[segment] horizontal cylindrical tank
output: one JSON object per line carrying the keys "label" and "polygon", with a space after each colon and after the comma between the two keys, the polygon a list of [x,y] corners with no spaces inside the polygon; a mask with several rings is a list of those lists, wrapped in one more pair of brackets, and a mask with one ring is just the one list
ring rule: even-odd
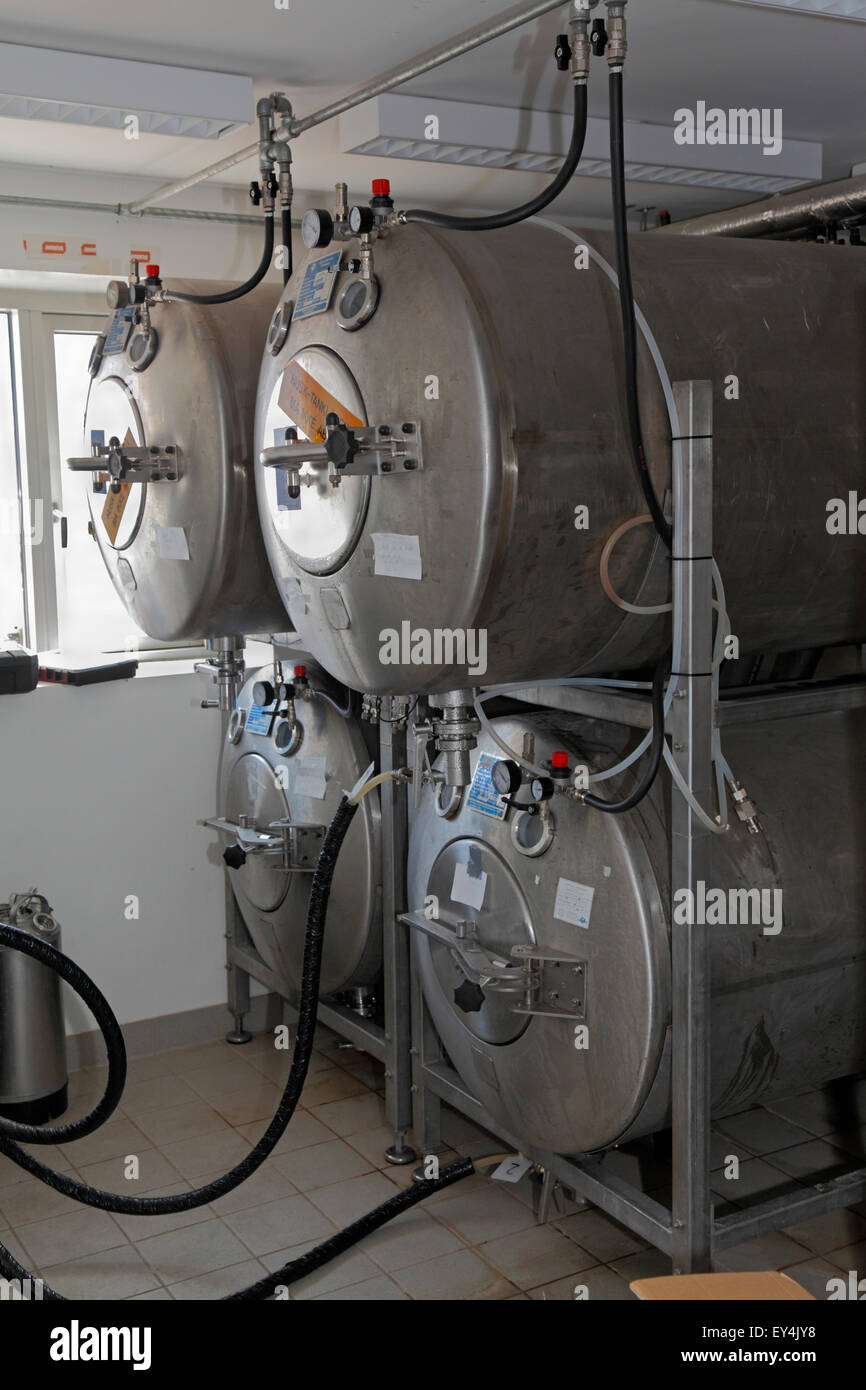
{"label": "horizontal cylindrical tank", "polygon": [[[284,303],[301,301],[279,353],[265,352],[257,403],[256,451],[281,443],[288,428],[321,440],[329,412],[351,428],[382,425],[391,437],[407,424],[418,449],[403,448],[384,473],[341,477],[338,487],[305,462],[299,497],[289,497],[284,470],[256,465],[264,538],[278,585],[304,643],[331,673],[357,690],[403,693],[630,668],[653,661],[669,643],[669,620],[625,614],[602,591],[598,568],[605,541],[623,521],[646,511],[626,434],[619,311],[611,236],[588,231],[586,255],[555,225],[536,221],[486,234],[401,226],[373,246],[380,301],[369,319],[358,276],[326,265],[336,252],[309,252],[284,293]],[[741,652],[817,647],[866,639],[866,550],[856,534],[828,534],[828,503],[862,486],[866,424],[858,407],[866,364],[861,307],[866,291],[866,260],[853,248],[648,236],[631,239],[635,294],[669,380],[710,379],[714,386],[715,550]],[[611,580],[623,599],[646,604],[669,598],[669,560],[648,525],[625,534],[611,558]],[[671,425],[660,373],[639,333],[639,379],[649,468],[660,496],[670,487]],[[359,252],[348,243],[341,264]]]}
{"label": "horizontal cylindrical tank", "polygon": [[[594,1151],[670,1124],[671,925],[673,908],[686,917],[687,900],[670,901],[669,787],[662,777],[636,809],[624,815],[606,815],[558,794],[548,804],[551,820],[514,807],[502,808],[491,786],[489,766],[503,754],[485,732],[473,757],[474,784],[463,793],[426,791],[411,825],[408,902],[417,922],[433,922],[412,928],[424,994],[445,1050],[470,1092],[509,1133],[537,1147],[565,1153]],[[711,1106],[716,1116],[860,1070],[866,1062],[863,816],[855,769],[866,759],[866,712],[862,709],[725,725],[725,755],[757,804],[763,833],[754,835],[736,818],[725,836],[712,836],[712,875],[693,907],[711,925]],[[556,749],[596,770],[614,764],[630,736],[623,728],[558,713],[525,713],[493,721],[500,739],[520,753],[527,735],[534,741],[534,762],[548,760]],[[529,993],[509,981],[521,973],[521,952],[534,959],[538,983]]]}
{"label": "horizontal cylindrical tank", "polygon": [[[223,748],[219,782],[220,817],[251,832],[268,835],[277,821],[326,829],[333,818],[344,790],[352,789],[371,760],[361,725],[354,715],[342,716],[326,697],[319,676],[311,666],[309,680],[294,683],[294,732],[291,728],[290,707],[275,688],[272,667],[251,673],[240,693]],[[322,994],[373,987],[381,967],[381,887],[380,812],[375,794],[365,796],[342,845],[333,880],[325,930],[321,985]],[[234,895],[254,945],[265,965],[279,977],[284,997],[293,998],[300,988],[308,899],[319,846],[315,842],[308,870],[286,871],[279,850],[247,853],[245,863],[235,858],[229,872]],[[235,844],[236,836],[225,834],[225,847]],[[241,845],[251,842],[241,834]]]}
{"label": "horizontal cylindrical tank", "polygon": [[[252,470],[252,435],[257,368],[275,296],[273,286],[264,286],[234,303],[207,307],[175,302],[154,305],[150,311],[157,347],[152,361],[138,354],[146,336],[129,321],[130,310],[118,309],[108,326],[101,361],[89,391],[85,415],[82,457],[86,458],[94,443],[108,445],[113,437],[122,445],[176,450],[176,477],[123,483],[113,492],[105,474],[85,473],[80,484],[88,490],[92,530],[115,587],[134,621],[151,637],[164,641],[284,630],[285,616],[265,557],[256,508]],[[206,282],[179,282],[175,288],[198,294],[224,288]]]}

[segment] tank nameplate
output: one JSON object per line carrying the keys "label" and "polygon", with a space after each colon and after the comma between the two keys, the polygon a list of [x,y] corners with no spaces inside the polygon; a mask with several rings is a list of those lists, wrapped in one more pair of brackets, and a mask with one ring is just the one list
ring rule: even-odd
{"label": "tank nameplate", "polygon": [[269,733],[273,714],[257,704],[252,704],[244,725],[245,732],[267,736]]}
{"label": "tank nameplate", "polygon": [[487,753],[482,753],[477,762],[467,802],[467,807],[487,816],[503,820],[507,812],[507,804],[496,791],[492,783],[491,770],[497,758]]}
{"label": "tank nameplate", "polygon": [[107,333],[103,350],[103,356],[120,354],[125,351],[133,325],[134,309],[131,305],[115,312],[109,329]]}
{"label": "tank nameplate", "polygon": [[308,262],[296,302],[293,317],[295,321],[325,312],[329,308],[337,278],[337,273],[343,252],[338,250]]}

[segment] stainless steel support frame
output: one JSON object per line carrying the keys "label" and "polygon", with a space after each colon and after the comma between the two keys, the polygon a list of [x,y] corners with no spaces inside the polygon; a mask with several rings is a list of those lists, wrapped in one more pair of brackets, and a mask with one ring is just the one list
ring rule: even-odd
{"label": "stainless steel support frame", "polygon": [[[408,945],[404,932],[396,923],[406,906],[405,871],[407,844],[407,812],[405,795],[395,792],[396,784],[389,780],[382,785],[383,981],[385,1027],[332,999],[319,1001],[317,1020],[357,1047],[385,1064],[385,1115],[394,1132],[394,1145],[385,1152],[389,1162],[403,1164],[414,1161],[416,1153],[405,1141],[412,1122],[409,974]],[[242,1022],[250,1007],[249,981],[251,977],[282,998],[284,1010],[292,1022],[298,1017],[296,1007],[284,997],[285,982],[265,964],[256,951],[232,892],[226,872],[226,960],[229,1008],[236,1023],[227,1041],[243,1044],[251,1039]],[[390,701],[382,700],[384,718],[380,725],[380,765],[383,772],[406,765],[406,731],[386,721],[391,717]]]}
{"label": "stainless steel support frame", "polygon": [[[604,1156],[567,1156],[537,1149],[504,1130],[472,1096],[447,1060],[425,1002],[415,961],[416,934],[404,923],[413,958],[411,976],[413,1130],[425,1155],[441,1148],[441,1104],[445,1103],[535,1163],[544,1172],[549,1195],[551,1177],[564,1188],[595,1205],[671,1257],[676,1273],[710,1270],[715,1253],[746,1240],[860,1201],[866,1196],[866,1167],[715,1219],[710,1184],[709,938],[706,926],[672,926],[672,1138],[674,1175],[671,1210],[606,1168]],[[674,698],[666,726],[680,770],[701,805],[712,805],[711,759],[713,724],[794,715],[822,709],[859,707],[866,703],[866,681],[845,681],[808,690],[777,691],[730,700],[714,708],[711,672],[712,620],[712,383],[690,381],[673,385],[679,426],[674,445],[682,485],[674,490],[674,602],[681,606],[683,633],[678,672],[679,698]],[[576,689],[526,686],[516,697],[538,706],[559,707],[644,729],[650,723],[646,699]],[[709,832],[700,827],[686,800],[674,793],[671,854],[672,886],[688,887],[709,876]]]}
{"label": "stainless steel support frame", "polygon": [[[672,565],[673,604],[681,625],[681,646],[674,656],[676,687],[668,720],[674,760],[700,805],[712,806],[712,747],[713,733],[712,616],[712,382],[692,381],[673,385],[679,437],[674,439],[674,503]],[[705,923],[674,924],[671,933],[672,1018],[672,1060],[673,1257],[675,1273],[705,1272],[711,1268],[713,1215],[710,1198],[710,1128],[709,929]],[[710,830],[700,825],[684,796],[673,793],[671,815],[671,892],[689,888],[694,902],[698,881],[710,882]]]}

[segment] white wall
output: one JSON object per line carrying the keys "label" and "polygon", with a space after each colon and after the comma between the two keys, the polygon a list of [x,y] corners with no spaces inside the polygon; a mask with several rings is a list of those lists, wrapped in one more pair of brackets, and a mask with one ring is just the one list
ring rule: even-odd
{"label": "white wall", "polygon": [[[63,928],[63,947],[99,984],[122,1023],[217,1004],[225,1000],[223,870],[207,853],[217,836],[196,821],[214,813],[220,733],[219,712],[200,709],[200,700],[214,693],[208,678],[189,674],[149,675],[84,688],[40,686],[33,693],[0,696],[0,900],[34,885],[47,896]],[[82,1005],[70,1008],[68,1031],[80,1032],[94,1027]],[[141,901],[138,921],[124,918],[125,899],[134,893]]]}

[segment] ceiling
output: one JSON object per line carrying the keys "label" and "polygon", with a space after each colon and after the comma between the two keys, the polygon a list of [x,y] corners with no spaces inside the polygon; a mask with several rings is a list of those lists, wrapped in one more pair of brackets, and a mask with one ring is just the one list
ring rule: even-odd
{"label": "ceiling", "polygon": [[[255,80],[257,91],[285,90],[301,116],[399,62],[512,7],[511,0],[367,0],[362,8],[348,0],[292,0],[285,11],[270,1],[247,6],[232,0],[153,0],[143,9],[125,0],[94,0],[75,8],[65,0],[4,0],[2,41],[246,74]],[[783,108],[785,135],[823,143],[825,178],[841,177],[866,156],[866,104],[861,97],[866,60],[866,25],[712,0],[630,0],[626,118],[670,125],[676,108],[704,99],[711,105]],[[215,142],[150,135],[128,142],[120,132],[0,118],[0,165],[94,171],[103,178],[107,200],[123,175],[151,179],[154,184],[192,172],[255,139],[254,127]],[[399,196],[457,208],[483,208],[521,201],[546,183],[546,176],[344,155],[337,120],[305,134],[293,145],[299,204],[319,199],[338,177],[347,179],[359,196],[371,176],[390,176]],[[408,84],[402,89],[434,100],[447,98],[558,110],[570,102],[569,81],[553,67],[552,46],[567,11],[563,8]],[[670,207],[677,216],[746,200],[741,193],[638,184],[628,188],[631,203]],[[577,179],[556,206],[563,215],[604,216],[609,197],[604,180]],[[597,60],[590,83],[590,114],[606,114],[605,65]],[[251,159],[220,176],[221,184],[245,185],[257,172]]]}

